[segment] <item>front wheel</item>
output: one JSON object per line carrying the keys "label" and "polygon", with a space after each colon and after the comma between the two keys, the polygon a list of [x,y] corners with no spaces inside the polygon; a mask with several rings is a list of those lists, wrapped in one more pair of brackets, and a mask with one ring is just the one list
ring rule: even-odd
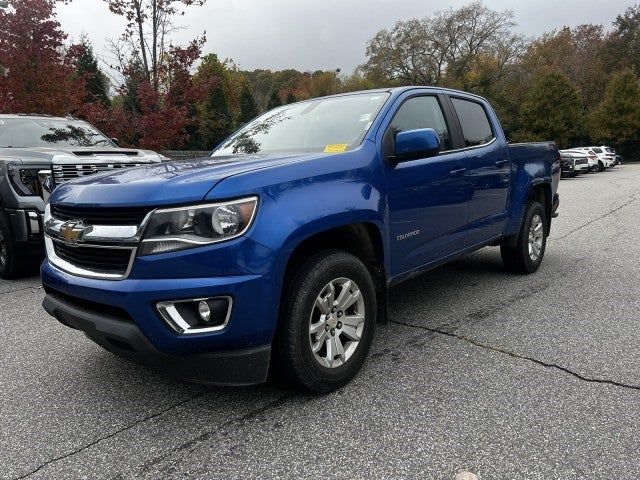
{"label": "front wheel", "polygon": [[507,269],[515,273],[528,274],[534,273],[539,267],[542,261],[546,247],[546,217],[544,208],[538,201],[530,201],[526,207],[523,222],[515,245],[505,244],[501,245],[501,255],[503,263]]}
{"label": "front wheel", "polygon": [[367,267],[356,257],[345,252],[334,250],[325,250],[313,256],[297,269],[285,293],[282,308],[283,313],[275,341],[275,368],[288,380],[302,389],[316,393],[326,393],[347,384],[357,373],[365,361],[374,336],[376,323],[376,295],[373,281]]}
{"label": "front wheel", "polygon": [[0,212],[0,278],[7,279],[12,279],[17,277],[21,273],[21,269],[25,260],[22,256],[18,254],[11,230],[9,227],[8,221],[3,212]]}
{"label": "front wheel", "polygon": [[603,162],[599,161],[598,163],[597,170],[599,172],[603,172],[605,168]]}

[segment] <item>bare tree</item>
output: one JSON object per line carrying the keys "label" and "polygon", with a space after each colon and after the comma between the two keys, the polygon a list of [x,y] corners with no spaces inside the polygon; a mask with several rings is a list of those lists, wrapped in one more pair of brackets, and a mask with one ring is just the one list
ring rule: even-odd
{"label": "bare tree", "polygon": [[421,84],[440,85],[450,76],[459,77],[474,68],[474,63],[481,57],[493,59],[498,71],[523,52],[524,38],[511,32],[515,25],[512,11],[497,12],[488,8],[480,2],[474,2],[456,10],[451,9],[437,12],[431,17],[397,22],[391,30],[381,30],[367,45],[367,62],[362,68],[370,75],[380,75],[404,84]]}
{"label": "bare tree", "polygon": [[139,64],[143,74],[157,91],[160,82],[161,66],[170,47],[170,35],[180,28],[174,24],[173,20],[176,16],[183,15],[186,7],[194,5],[202,6],[207,0],[104,0],[113,13],[123,16],[127,22],[126,29],[120,39],[111,41],[110,49],[118,64],[116,68],[122,72],[133,63]]}

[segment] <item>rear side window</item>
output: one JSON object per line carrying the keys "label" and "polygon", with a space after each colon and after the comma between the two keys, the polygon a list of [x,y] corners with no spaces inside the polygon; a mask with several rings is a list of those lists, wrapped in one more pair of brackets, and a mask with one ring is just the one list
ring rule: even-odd
{"label": "rear side window", "polygon": [[451,99],[460,122],[466,146],[468,147],[480,145],[487,143],[492,140],[495,136],[485,110],[481,104],[471,101],[455,98]]}
{"label": "rear side window", "polygon": [[429,128],[435,129],[440,138],[441,150],[449,150],[452,148],[450,134],[442,110],[438,101],[435,96],[420,96],[411,98],[404,102],[396,114],[390,126],[394,137],[398,132],[418,129]]}
{"label": "rear side window", "polygon": [[601,148],[593,148],[593,151],[598,154],[603,153]]}

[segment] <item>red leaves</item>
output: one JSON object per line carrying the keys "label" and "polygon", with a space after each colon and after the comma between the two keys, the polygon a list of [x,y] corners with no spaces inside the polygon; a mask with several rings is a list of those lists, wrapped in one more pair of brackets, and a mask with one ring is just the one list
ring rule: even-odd
{"label": "red leaves", "polygon": [[70,57],[61,49],[67,35],[62,31],[54,13],[55,0],[12,0],[13,11],[0,11],[0,64],[4,69],[5,74],[0,83],[0,112],[19,112],[56,114],[63,115],[73,111],[80,106],[82,99],[82,80],[74,78],[74,69]]}

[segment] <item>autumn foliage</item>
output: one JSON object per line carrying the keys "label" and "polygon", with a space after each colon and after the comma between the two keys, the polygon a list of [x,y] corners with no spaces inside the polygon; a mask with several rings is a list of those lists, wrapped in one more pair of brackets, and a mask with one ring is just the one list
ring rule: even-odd
{"label": "autumn foliage", "polygon": [[43,113],[61,115],[75,111],[81,104],[83,87],[81,79],[75,77],[74,60],[70,52],[65,52],[63,45],[66,37],[55,17],[54,9],[56,2],[52,0],[13,0],[14,12],[0,10],[0,69],[4,71],[4,76],[0,76],[0,112],[18,112]]}

